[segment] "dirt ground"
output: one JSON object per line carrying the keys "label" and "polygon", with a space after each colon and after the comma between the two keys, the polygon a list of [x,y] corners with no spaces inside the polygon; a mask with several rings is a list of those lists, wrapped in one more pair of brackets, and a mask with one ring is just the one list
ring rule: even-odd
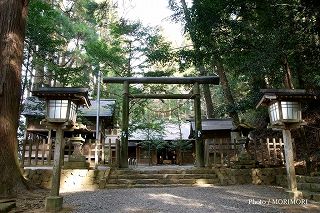
{"label": "dirt ground", "polygon": [[16,198],[16,205],[17,207],[11,211],[9,212],[43,212],[43,211],[45,204],[45,197],[49,194],[50,190],[40,189],[34,189],[36,190],[32,190],[28,191],[28,190],[19,191]]}
{"label": "dirt ground", "polygon": [[[16,198],[16,208],[12,209],[9,213],[39,213],[43,213],[44,212],[45,204],[45,198],[49,195],[50,191],[45,189],[33,189],[35,190],[27,191],[28,190],[19,192]],[[69,207],[67,207],[61,212],[71,212],[73,208]]]}

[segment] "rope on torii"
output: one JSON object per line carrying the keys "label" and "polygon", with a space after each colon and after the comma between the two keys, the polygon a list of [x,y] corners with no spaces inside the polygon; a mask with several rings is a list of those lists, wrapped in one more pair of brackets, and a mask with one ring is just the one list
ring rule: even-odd
{"label": "rope on torii", "polygon": [[[185,105],[186,103],[192,99],[194,95],[190,95],[192,91],[191,89],[188,94],[187,93],[185,97],[190,97],[182,103],[175,107],[171,109],[167,110],[158,110],[152,109],[147,105],[144,107],[151,111],[158,113],[166,113],[173,112],[178,109]],[[141,95],[137,97],[135,94],[130,94],[129,97],[132,97],[134,99],[142,99]],[[172,94],[151,94],[156,96],[155,97],[170,95],[174,95]],[[183,95],[182,93],[181,95]]]}
{"label": "rope on torii", "polygon": [[[164,113],[173,112],[178,109],[182,107],[184,105],[193,98],[192,97],[191,95],[189,98],[182,103],[172,109],[166,110],[158,110],[152,109],[147,105],[144,107],[151,111],[153,111],[157,113]],[[140,96],[141,97],[138,97],[134,94],[130,94],[130,97],[133,99],[144,99]],[[109,93],[112,94],[118,97],[123,97],[115,93]],[[166,94],[159,94],[160,95],[168,95]],[[154,94],[154,95],[158,95],[158,94]],[[189,94],[191,92],[190,90]],[[135,104],[134,102],[133,106]]]}

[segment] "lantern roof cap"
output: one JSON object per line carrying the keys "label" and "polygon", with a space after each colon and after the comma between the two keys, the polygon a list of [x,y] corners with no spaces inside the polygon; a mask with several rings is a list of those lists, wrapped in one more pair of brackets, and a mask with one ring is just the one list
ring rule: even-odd
{"label": "lantern roof cap", "polygon": [[303,89],[261,89],[260,92],[264,94],[263,95],[256,107],[257,108],[260,106],[267,106],[272,102],[277,100],[290,101],[310,100],[315,100],[319,98],[319,96],[313,92],[309,92]]}
{"label": "lantern roof cap", "polygon": [[75,101],[78,105],[83,105],[87,107],[91,105],[90,101],[88,97],[88,88],[68,87],[42,87],[32,91],[33,96],[36,96],[42,99],[51,100],[71,100]]}

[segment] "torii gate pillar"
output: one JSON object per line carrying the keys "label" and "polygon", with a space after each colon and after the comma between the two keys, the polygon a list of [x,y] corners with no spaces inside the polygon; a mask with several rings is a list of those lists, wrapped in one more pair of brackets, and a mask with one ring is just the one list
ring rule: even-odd
{"label": "torii gate pillar", "polygon": [[196,158],[196,166],[199,167],[203,167],[205,166],[204,159],[204,143],[202,137],[202,130],[201,111],[200,90],[199,83],[195,82],[197,83],[194,83],[193,91],[194,97],[194,107],[195,127],[195,138]]}
{"label": "torii gate pillar", "polygon": [[122,126],[121,137],[120,152],[119,167],[122,168],[128,168],[128,137],[129,117],[129,85],[128,81],[125,81],[123,84],[123,94],[122,113]]}

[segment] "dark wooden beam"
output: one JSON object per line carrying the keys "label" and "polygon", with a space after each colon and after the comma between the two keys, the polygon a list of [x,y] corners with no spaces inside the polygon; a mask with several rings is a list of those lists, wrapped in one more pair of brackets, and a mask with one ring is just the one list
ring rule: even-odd
{"label": "dark wooden beam", "polygon": [[203,84],[209,84],[218,85],[219,83],[219,77],[217,76],[205,76],[203,77],[140,77],[142,78],[134,77],[108,77],[103,79],[104,84],[105,83],[123,83],[126,81],[130,84],[145,84],[143,83],[150,84],[192,84],[196,83]]}
{"label": "dark wooden beam", "polygon": [[191,94],[131,94],[130,93],[129,98],[134,99],[194,99],[195,95]]}

